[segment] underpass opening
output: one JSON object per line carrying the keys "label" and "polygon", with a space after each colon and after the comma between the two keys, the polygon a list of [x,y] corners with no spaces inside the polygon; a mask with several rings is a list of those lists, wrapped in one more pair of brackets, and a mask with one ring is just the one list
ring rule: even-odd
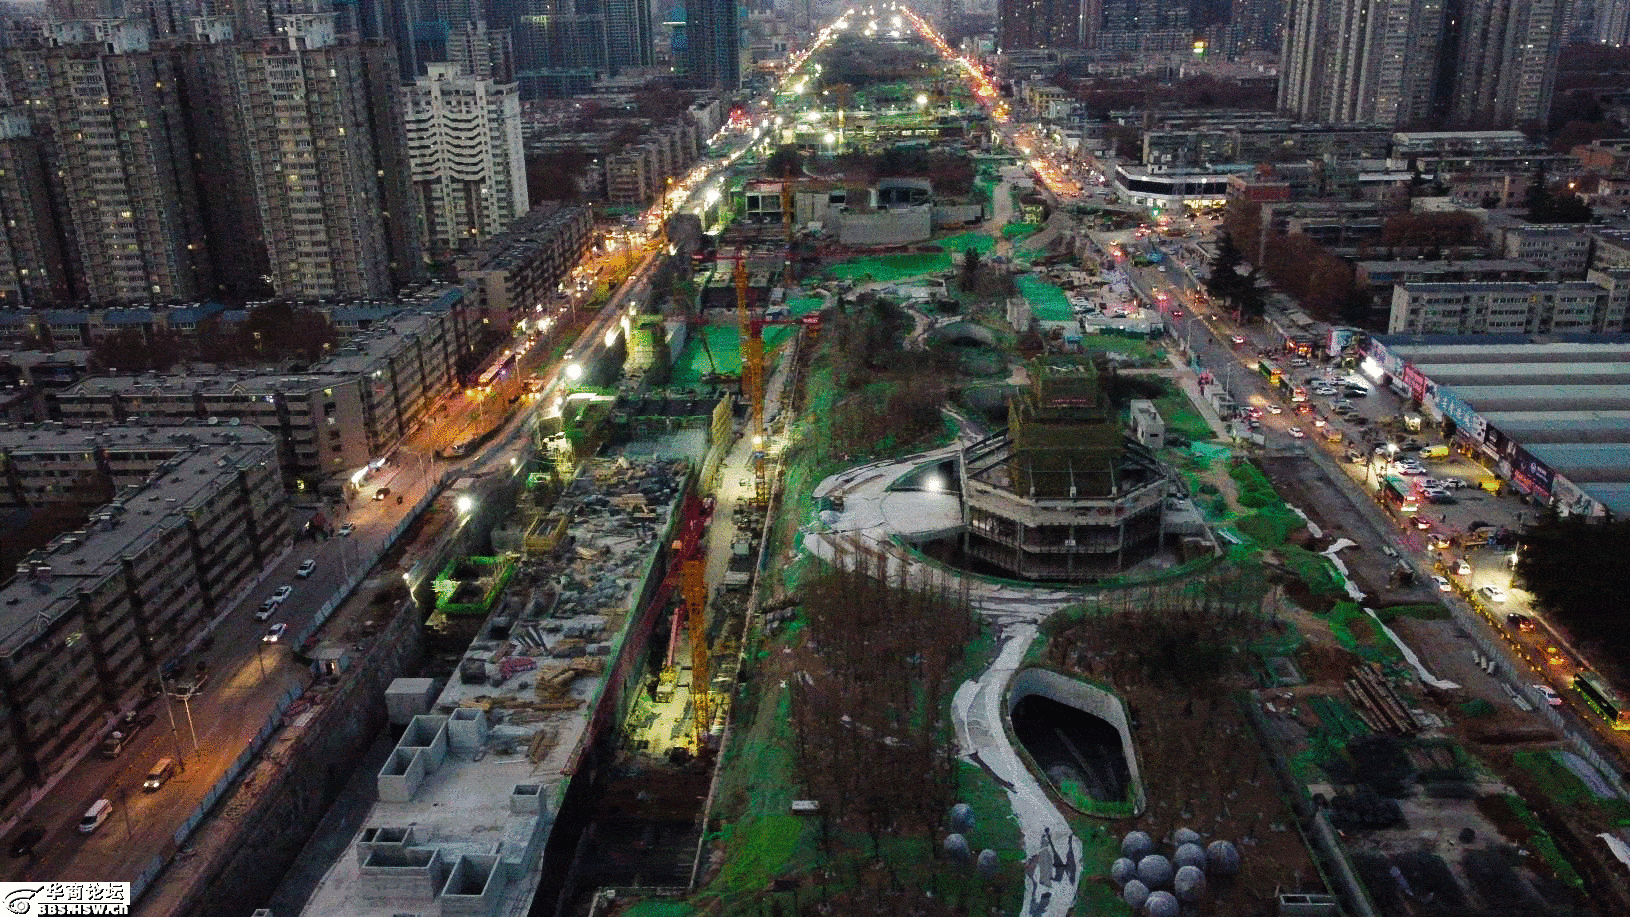
{"label": "underpass opening", "polygon": [[1124,707],[1120,699],[1107,690],[1039,669],[1028,669],[1016,675],[1009,699],[1009,717],[1013,734],[1028,755],[1035,770],[1067,804],[1086,814],[1108,817],[1127,817],[1142,810],[1144,798]]}

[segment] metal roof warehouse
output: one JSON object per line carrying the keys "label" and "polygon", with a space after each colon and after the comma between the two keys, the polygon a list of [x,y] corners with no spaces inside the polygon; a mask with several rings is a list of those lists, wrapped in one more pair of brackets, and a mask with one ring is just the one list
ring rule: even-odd
{"label": "metal roof warehouse", "polygon": [[1453,444],[1529,495],[1564,513],[1594,516],[1630,513],[1630,334],[1533,336],[1501,334],[1497,335],[1382,335],[1371,339],[1366,369],[1405,397],[1419,403],[1421,411],[1434,420],[1453,423]]}

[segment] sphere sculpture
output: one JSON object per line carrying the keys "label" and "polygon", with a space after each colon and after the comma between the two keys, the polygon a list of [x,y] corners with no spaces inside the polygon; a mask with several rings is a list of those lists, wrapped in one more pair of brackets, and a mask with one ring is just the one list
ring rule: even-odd
{"label": "sphere sculpture", "polygon": [[965,834],[973,829],[975,822],[974,812],[970,804],[964,803],[957,803],[951,811],[951,827],[954,832]]}
{"label": "sphere sculpture", "polygon": [[1156,854],[1151,854],[1138,861],[1137,877],[1151,889],[1169,887],[1174,877],[1174,868],[1166,856]]}
{"label": "sphere sculpture", "polygon": [[1172,836],[1172,842],[1174,846],[1181,846],[1185,844],[1199,844],[1202,839],[1198,832],[1186,827],[1177,829]]}
{"label": "sphere sculpture", "polygon": [[1178,869],[1174,881],[1174,888],[1176,896],[1181,902],[1193,904],[1198,902],[1204,896],[1206,889],[1206,881],[1204,872],[1197,866],[1184,866]]}
{"label": "sphere sculpture", "polygon": [[1136,876],[1136,864],[1129,858],[1122,857],[1115,860],[1112,864],[1110,871],[1111,878],[1117,886],[1123,886]]}
{"label": "sphere sculpture", "polygon": [[1225,840],[1216,840],[1206,847],[1207,872],[1213,877],[1232,876],[1239,871],[1241,863],[1240,853],[1232,842]]}
{"label": "sphere sculpture", "polygon": [[959,833],[953,833],[946,836],[943,843],[943,848],[948,855],[959,862],[967,863],[972,855],[966,837]]}
{"label": "sphere sculpture", "polygon": [[1203,870],[1206,864],[1205,851],[1196,843],[1183,843],[1173,855],[1173,863],[1179,869],[1189,865]]}
{"label": "sphere sculpture", "polygon": [[1136,878],[1127,882],[1122,890],[1122,897],[1124,902],[1135,911],[1144,906],[1151,893],[1147,886]]}
{"label": "sphere sculpture", "polygon": [[1178,917],[1181,908],[1179,902],[1172,893],[1164,891],[1155,891],[1150,894],[1145,904],[1145,911],[1149,917]]}
{"label": "sphere sculpture", "polygon": [[1121,855],[1136,861],[1155,852],[1156,846],[1150,835],[1142,831],[1132,831],[1124,837],[1121,846]]}
{"label": "sphere sculpture", "polygon": [[986,880],[992,879],[997,875],[999,868],[999,858],[993,849],[986,849],[981,851],[976,862],[976,871],[980,878]]}

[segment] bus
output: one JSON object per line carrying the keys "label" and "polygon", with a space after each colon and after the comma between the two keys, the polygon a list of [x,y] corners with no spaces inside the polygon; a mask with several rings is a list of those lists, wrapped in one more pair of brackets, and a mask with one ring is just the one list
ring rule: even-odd
{"label": "bus", "polygon": [[1608,722],[1612,729],[1622,731],[1630,731],[1630,708],[1606,683],[1599,675],[1587,671],[1576,674],[1573,684],[1574,688],[1586,705]]}
{"label": "bus", "polygon": [[1270,361],[1264,359],[1259,361],[1258,366],[1258,371],[1268,382],[1271,386],[1278,386],[1285,377],[1281,369],[1275,364]]}
{"label": "bus", "polygon": [[518,362],[518,354],[512,351],[506,351],[504,355],[489,366],[473,381],[471,387],[472,391],[484,391],[491,387],[496,380],[508,378],[514,371]]}
{"label": "bus", "polygon": [[1294,403],[1304,403],[1308,401],[1308,392],[1305,387],[1294,383],[1288,376],[1280,376],[1277,386],[1282,396],[1287,398]]}
{"label": "bus", "polygon": [[1403,514],[1416,513],[1420,507],[1414,492],[1412,484],[1405,479],[1397,476],[1388,476],[1383,479],[1382,495],[1386,502],[1395,512]]}

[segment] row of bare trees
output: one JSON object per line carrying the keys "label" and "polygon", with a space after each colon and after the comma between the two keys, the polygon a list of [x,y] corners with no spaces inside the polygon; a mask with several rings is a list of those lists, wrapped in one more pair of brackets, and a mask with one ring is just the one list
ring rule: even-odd
{"label": "row of bare trees", "polygon": [[[964,656],[980,625],[965,596],[946,582],[906,582],[904,566],[891,567],[882,554],[861,552],[820,574],[801,592],[807,626],[789,681],[795,774],[804,792],[822,806],[822,849],[845,894],[861,896],[859,913],[885,906],[892,913],[940,913],[920,879],[898,872],[905,864],[889,856],[889,846],[905,838],[936,849],[946,830],[948,812],[957,801],[956,752],[949,702],[963,676]],[[952,866],[936,859],[931,870],[937,883]]]}

